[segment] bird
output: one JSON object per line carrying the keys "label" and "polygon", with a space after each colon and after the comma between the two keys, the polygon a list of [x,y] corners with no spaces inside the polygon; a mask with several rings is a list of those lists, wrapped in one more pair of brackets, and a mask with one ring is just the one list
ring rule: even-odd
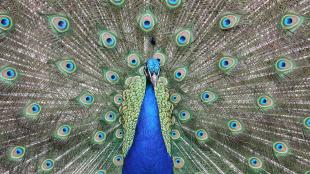
{"label": "bird", "polygon": [[0,6],[0,173],[9,174],[39,173],[78,174],[228,174],[310,174],[310,21],[310,0],[152,0],[1,0]]}

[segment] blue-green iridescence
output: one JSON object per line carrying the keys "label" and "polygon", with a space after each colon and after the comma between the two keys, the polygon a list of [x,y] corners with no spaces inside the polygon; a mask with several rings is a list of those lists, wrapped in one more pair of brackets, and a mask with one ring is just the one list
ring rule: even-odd
{"label": "blue-green iridescence", "polygon": [[220,20],[219,24],[221,29],[225,30],[230,29],[238,25],[241,16],[236,14],[228,14],[224,16],[220,19]]}

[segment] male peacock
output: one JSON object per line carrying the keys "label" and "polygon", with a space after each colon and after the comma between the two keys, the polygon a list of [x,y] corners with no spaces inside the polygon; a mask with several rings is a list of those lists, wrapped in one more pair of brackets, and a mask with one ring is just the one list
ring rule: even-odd
{"label": "male peacock", "polygon": [[41,173],[154,174],[206,174],[258,173],[275,174],[310,174],[310,41],[309,24],[310,0],[104,0],[1,0],[0,8],[0,173]]}

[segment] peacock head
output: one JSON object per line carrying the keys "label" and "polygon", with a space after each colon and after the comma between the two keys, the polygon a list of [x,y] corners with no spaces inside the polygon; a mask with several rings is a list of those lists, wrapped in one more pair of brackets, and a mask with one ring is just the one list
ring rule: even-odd
{"label": "peacock head", "polygon": [[156,87],[157,82],[159,77],[160,69],[160,61],[158,59],[150,58],[149,58],[146,63],[145,68],[144,67],[146,77],[150,80],[154,87]]}

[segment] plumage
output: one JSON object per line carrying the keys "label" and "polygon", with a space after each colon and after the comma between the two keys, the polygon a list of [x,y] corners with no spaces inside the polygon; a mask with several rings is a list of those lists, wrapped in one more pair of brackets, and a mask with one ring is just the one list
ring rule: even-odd
{"label": "plumage", "polygon": [[310,40],[309,28],[310,0],[154,0],[1,0],[0,8],[0,173],[46,173],[147,174],[157,173],[168,174],[230,174],[234,173],[299,174],[309,174],[310,168]]}

